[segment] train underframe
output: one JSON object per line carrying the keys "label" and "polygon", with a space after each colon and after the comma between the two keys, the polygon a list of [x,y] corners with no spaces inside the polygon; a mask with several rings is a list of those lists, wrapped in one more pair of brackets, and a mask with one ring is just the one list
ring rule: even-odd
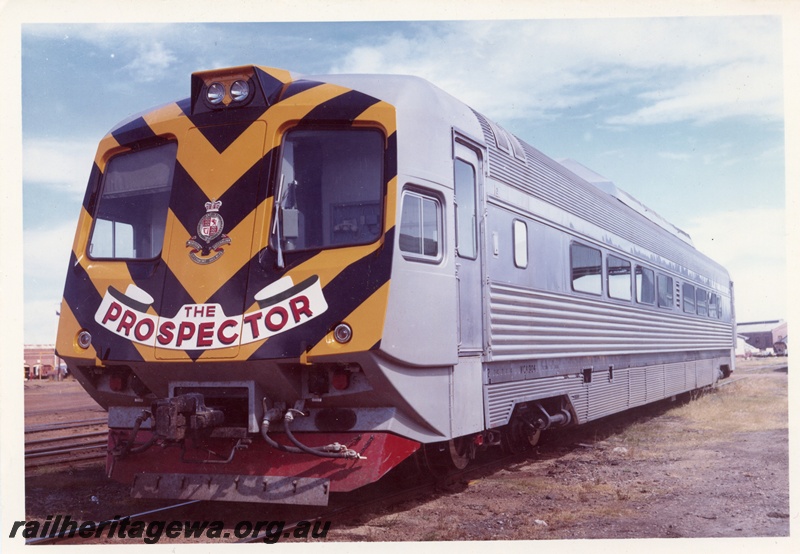
{"label": "train underframe", "polygon": [[[327,505],[331,493],[348,492],[377,481],[412,455],[435,474],[465,468],[481,449],[500,447],[508,453],[518,453],[535,446],[544,430],[580,424],[615,412],[709,386],[731,373],[724,357],[704,360],[592,373],[583,372],[510,383],[517,391],[501,426],[489,419],[489,429],[452,439],[424,442],[403,436],[390,423],[402,417],[396,408],[319,407],[301,399],[292,405],[268,402],[264,397],[258,410],[254,398],[235,398],[241,387],[195,388],[171,387],[171,396],[153,401],[149,406],[112,406],[109,410],[107,476],[130,485],[133,497],[323,505]],[[484,388],[488,403],[496,402],[491,383]],[[552,379],[560,381],[560,390],[554,391]]]}
{"label": "train underframe", "polygon": [[[388,432],[291,432],[292,421],[303,416],[301,409],[292,408],[285,410],[275,433],[269,431],[270,425],[266,419],[258,436],[239,428],[205,426],[214,420],[213,410],[203,405],[202,398],[196,395],[185,395],[157,402],[151,410],[142,410],[132,429],[109,427],[107,467],[109,477],[131,485],[132,497],[322,505],[327,505],[330,493],[351,491],[375,482],[414,454],[431,473],[440,474],[465,468],[481,449],[501,446],[507,453],[518,453],[536,445],[543,429],[567,425],[573,421],[564,399],[520,405],[508,425],[455,439],[425,444]],[[545,404],[562,407],[552,413],[545,408]]]}

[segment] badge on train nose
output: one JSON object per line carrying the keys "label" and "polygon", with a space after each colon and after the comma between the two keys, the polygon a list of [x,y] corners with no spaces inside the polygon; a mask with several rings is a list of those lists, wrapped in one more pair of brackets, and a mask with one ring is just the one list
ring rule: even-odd
{"label": "badge on train nose", "polygon": [[190,258],[198,264],[209,264],[220,258],[224,252],[223,246],[231,244],[231,239],[226,235],[222,233],[224,226],[224,220],[219,212],[222,202],[218,200],[214,200],[205,203],[206,212],[199,221],[197,227],[197,234],[187,241],[186,246],[192,249],[189,254]]}

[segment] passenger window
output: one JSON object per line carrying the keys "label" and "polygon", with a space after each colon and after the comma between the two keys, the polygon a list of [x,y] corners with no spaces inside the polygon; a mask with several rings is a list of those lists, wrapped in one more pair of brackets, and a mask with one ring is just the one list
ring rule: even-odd
{"label": "passenger window", "polygon": [[527,226],[525,222],[520,220],[514,220],[513,225],[514,257],[515,266],[519,268],[526,268],[528,264],[528,249]]}
{"label": "passenger window", "polygon": [[697,314],[703,316],[708,316],[708,294],[705,290],[701,289],[696,289],[696,306]]}
{"label": "passenger window", "polygon": [[674,304],[673,289],[673,278],[664,275],[658,274],[657,277],[657,296],[658,306],[662,308],[672,308]]}
{"label": "passenger window", "polygon": [[631,300],[631,262],[612,255],[607,255],[607,284],[609,297],[624,300]]}
{"label": "passenger window", "polygon": [[637,265],[636,268],[636,299],[638,303],[647,304],[653,304],[655,301],[655,292],[654,271]]}
{"label": "passenger window", "polygon": [[476,179],[474,166],[460,159],[456,159],[454,164],[455,170],[456,235],[456,247],[457,253],[461,258],[476,259],[477,255],[477,226],[476,203]]}
{"label": "passenger window", "polygon": [[683,305],[683,311],[686,313],[695,313],[695,287],[685,282],[682,287]]}
{"label": "passenger window", "polygon": [[575,291],[598,295],[602,294],[602,257],[600,251],[580,244],[573,243],[570,248],[571,268],[571,277],[572,287]]}
{"label": "passenger window", "polygon": [[441,220],[441,206],[438,199],[410,191],[405,191],[403,195],[399,240],[399,247],[406,258],[416,258],[437,261],[441,258],[440,252]]}
{"label": "passenger window", "polygon": [[712,293],[709,296],[709,316],[712,318],[720,318],[719,303],[719,298],[716,294]]}

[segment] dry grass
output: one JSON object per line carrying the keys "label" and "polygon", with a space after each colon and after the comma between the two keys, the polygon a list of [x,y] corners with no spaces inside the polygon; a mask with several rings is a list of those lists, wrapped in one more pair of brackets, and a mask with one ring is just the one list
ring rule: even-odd
{"label": "dry grass", "polygon": [[725,440],[738,433],[784,429],[788,428],[788,400],[784,382],[767,374],[751,376],[721,388],[703,394],[684,404],[675,406],[660,418],[634,423],[614,438],[614,442],[621,442],[628,450],[628,455],[633,458],[645,458],[663,455],[659,444],[703,444],[711,440]]}
{"label": "dry grass", "polygon": [[704,396],[693,402],[675,409],[673,413],[693,426],[704,429],[714,429],[716,433],[732,433],[787,428],[788,400],[784,386],[777,380],[768,375],[755,375],[736,382]]}
{"label": "dry grass", "polygon": [[[708,537],[730,527],[719,505],[732,495],[737,495],[736,510],[745,509],[761,491],[772,486],[777,474],[768,472],[761,462],[752,467],[745,464],[735,471],[718,474],[715,465],[722,462],[727,468],[738,455],[729,446],[756,443],[771,432],[788,428],[788,406],[785,375],[764,372],[708,393],[687,402],[640,410],[633,423],[614,424],[614,431],[607,430],[608,424],[596,435],[579,435],[560,446],[552,446],[549,455],[520,462],[465,484],[464,489],[419,502],[344,531],[337,540],[365,541],[522,540],[607,537],[678,536],[687,532]],[[783,492],[776,490],[768,506],[781,506]],[[712,531],[697,530],[699,524],[707,524]],[[755,535],[764,532],[762,527],[750,532]],[[747,521],[756,521],[758,516],[750,516]],[[724,487],[721,497],[716,491]]]}

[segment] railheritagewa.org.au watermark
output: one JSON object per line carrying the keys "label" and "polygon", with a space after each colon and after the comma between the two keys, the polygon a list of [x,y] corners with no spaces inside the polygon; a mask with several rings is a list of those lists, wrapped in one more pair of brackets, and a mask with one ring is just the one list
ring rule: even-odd
{"label": "railheritagewa.org.au watermark", "polygon": [[30,520],[13,522],[9,538],[20,536],[30,541],[39,540],[74,538],[112,538],[141,540],[147,544],[155,544],[165,537],[169,539],[197,539],[222,540],[234,538],[239,539],[256,539],[268,544],[273,544],[283,539],[325,539],[331,525],[331,521],[303,521],[287,526],[285,521],[240,521],[232,527],[226,527],[223,521],[208,521],[164,520],[152,521],[132,520],[128,517],[115,516],[113,520],[100,522],[88,521],[76,521],[69,515],[47,516],[46,521]]}

